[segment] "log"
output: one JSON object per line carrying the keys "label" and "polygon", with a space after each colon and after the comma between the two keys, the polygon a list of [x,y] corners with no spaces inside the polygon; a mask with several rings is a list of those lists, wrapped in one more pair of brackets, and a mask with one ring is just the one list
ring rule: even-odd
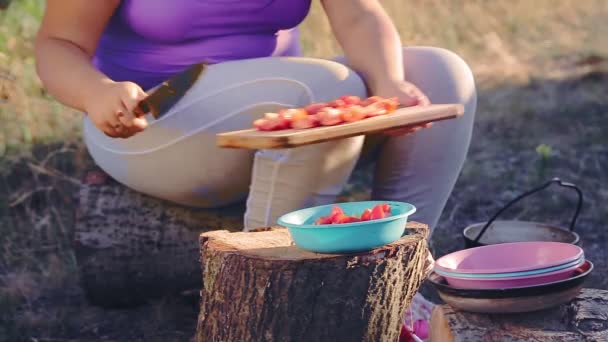
{"label": "log", "polygon": [[540,341],[544,342],[585,341],[608,341],[608,291],[593,289],[583,289],[579,295],[571,302],[552,309],[522,314],[476,314],[456,310],[447,305],[436,306],[432,313],[430,333],[430,341],[448,342],[471,341]]}
{"label": "log", "polygon": [[[75,201],[75,234],[74,249],[81,285],[90,303],[106,307],[123,307],[139,305],[149,300],[167,295],[194,290],[196,294],[201,286],[199,254],[199,237],[202,232],[222,229],[241,232],[243,225],[244,203],[217,209],[199,209],[182,206],[136,192],[114,180],[97,167],[86,152],[81,157],[84,169],[88,170],[79,188]],[[367,198],[372,169],[359,169],[352,177],[339,201],[355,200]]]}
{"label": "log", "polygon": [[108,307],[134,306],[164,295],[201,288],[198,242],[200,233],[216,229],[242,230],[243,205],[239,205],[215,210],[207,210],[188,208],[144,195],[122,185],[100,172],[88,174],[90,178],[79,189],[75,229],[75,255],[79,269],[81,285],[88,299],[92,304]]}
{"label": "log", "polygon": [[397,341],[402,323],[403,314],[424,278],[427,253],[427,226],[417,223],[408,223],[411,233],[396,242],[365,253],[346,255],[317,254],[303,250],[294,245],[287,230],[283,228],[271,228],[263,231],[234,233],[219,231],[202,234],[200,239],[203,281],[196,340],[200,342],[209,341]]}

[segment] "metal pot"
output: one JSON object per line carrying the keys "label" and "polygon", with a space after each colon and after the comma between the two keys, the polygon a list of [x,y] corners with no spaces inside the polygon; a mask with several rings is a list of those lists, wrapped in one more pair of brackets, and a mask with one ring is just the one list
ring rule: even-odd
{"label": "metal pot", "polygon": [[[503,243],[527,241],[544,241],[561,242],[575,244],[579,244],[580,236],[574,232],[574,227],[582,206],[583,200],[582,191],[574,184],[561,181],[559,178],[555,178],[536,188],[526,192],[520,195],[508,203],[501,209],[486,223],[476,223],[469,226],[464,229],[463,234],[466,248]],[[578,202],[575,212],[568,229],[553,225],[543,223],[523,221],[514,221],[496,220],[498,216],[514,204],[527,196],[542,190],[553,184],[557,184],[563,187],[570,188],[576,191],[578,196]]]}

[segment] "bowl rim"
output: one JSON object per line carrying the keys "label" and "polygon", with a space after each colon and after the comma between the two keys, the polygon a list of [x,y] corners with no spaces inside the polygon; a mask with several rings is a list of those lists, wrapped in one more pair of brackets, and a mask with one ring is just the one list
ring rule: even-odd
{"label": "bowl rim", "polygon": [[579,259],[559,265],[555,266],[523,271],[494,273],[482,273],[450,272],[439,269],[434,269],[434,272],[442,276],[447,277],[463,279],[498,279],[528,276],[538,276],[582,265],[586,260],[584,255],[579,258]]}
{"label": "bowl rim", "polygon": [[[575,238],[571,241],[550,241],[553,242],[567,243],[571,244],[578,245],[580,241],[580,235],[576,232],[560,226],[544,222],[536,221],[513,220],[505,219],[502,220],[498,219],[492,223],[497,225],[506,224],[529,225],[534,225],[541,226],[552,231],[560,231],[560,233],[564,233]],[[479,231],[487,222],[476,222],[465,227],[462,232],[462,237],[467,241],[474,242],[476,236],[468,236],[475,234],[470,232],[479,227]],[[487,231],[480,239],[477,246],[474,247],[486,246],[496,244],[505,243],[526,242],[524,241],[507,241],[496,243],[488,243],[482,242],[484,236],[491,233],[491,231]],[[530,227],[521,227],[518,229],[527,229]]]}
{"label": "bowl rim", "polygon": [[[366,226],[373,224],[387,222],[408,217],[416,212],[417,208],[412,204],[407,202],[373,200],[375,201],[363,201],[341,202],[304,208],[289,212],[280,216],[277,220],[277,223],[290,229],[298,229],[302,228],[309,229],[320,228],[324,229],[331,228],[346,228]],[[409,211],[396,215],[394,215],[380,219],[373,220],[339,224],[325,224],[321,225],[309,224],[299,224],[301,225],[287,223],[284,218],[289,215],[292,215],[298,212],[306,210],[311,210],[343,205],[346,204],[357,204],[355,203],[385,204],[383,203],[405,205],[410,207]]]}
{"label": "bowl rim", "polygon": [[542,278],[544,277],[558,275],[572,271],[576,270],[579,267],[584,264],[584,260],[582,263],[568,267],[563,269],[550,272],[546,273],[523,276],[508,277],[498,278],[468,278],[453,276],[444,276],[444,278],[449,279],[454,279],[459,281],[474,282],[491,283],[505,281],[516,281],[534,279]]}
{"label": "bowl rim", "polygon": [[576,270],[586,267],[588,268],[569,278],[546,283],[542,284],[488,289],[486,288],[481,289],[461,288],[454,287],[448,284],[446,278],[434,272],[429,275],[428,280],[439,292],[444,292],[454,296],[470,298],[503,298],[510,294],[516,294],[520,296],[529,291],[525,296],[530,296],[539,294],[550,288],[566,283],[575,282],[582,278],[581,283],[594,269],[594,264],[586,258],[585,262]]}
{"label": "bowl rim", "polygon": [[457,254],[473,254],[477,251],[482,250],[504,248],[515,246],[532,246],[536,245],[557,246],[572,248],[576,250],[576,254],[564,259],[566,261],[551,262],[545,263],[542,267],[551,267],[563,264],[567,262],[572,262],[579,259],[584,256],[584,250],[579,246],[570,243],[550,241],[520,241],[480,246],[456,251],[445,255],[435,260],[435,267],[444,271],[460,273],[481,274],[503,273],[527,271],[529,270],[536,269],[535,266],[527,266],[525,269],[521,267],[487,268],[466,269],[462,268],[452,268],[441,265],[443,264],[441,263]]}

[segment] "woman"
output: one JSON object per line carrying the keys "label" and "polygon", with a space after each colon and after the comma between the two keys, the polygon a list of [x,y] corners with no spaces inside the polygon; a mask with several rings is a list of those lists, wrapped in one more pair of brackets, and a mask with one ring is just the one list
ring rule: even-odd
{"label": "woman", "polygon": [[[342,188],[354,166],[363,144],[362,137],[285,151],[259,151],[256,155],[251,179],[252,157],[248,151],[219,150],[214,147],[213,133],[248,127],[253,119],[278,102],[290,105],[304,105],[308,102],[325,101],[344,94],[397,96],[404,105],[427,104],[426,92],[433,103],[464,103],[466,110],[464,117],[436,124],[434,128],[411,134],[368,139],[366,147],[377,162],[373,191],[374,198],[412,202],[418,207],[415,219],[435,226],[463,163],[469,143],[476,103],[473,78],[467,65],[452,53],[438,48],[410,47],[402,49],[397,31],[379,3],[374,0],[323,0],[322,4],[337,39],[346,54],[340,60],[350,68],[328,61],[267,58],[271,56],[296,56],[300,55],[296,27],[308,14],[310,0],[215,0],[170,2],[157,0],[113,0],[94,2],[78,0],[49,0],[36,44],[37,65],[40,77],[50,94],[65,104],[85,112],[85,141],[97,163],[116,179],[139,191],[187,205],[202,206],[223,205],[249,196],[245,228],[270,224],[282,213],[305,205],[331,202]],[[132,113],[136,103],[147,95],[145,91],[194,63],[202,62],[215,63],[228,61],[213,66],[189,96],[180,102],[194,104],[149,126],[146,118]],[[250,99],[241,99],[243,90],[256,86],[263,95],[251,94]],[[302,96],[304,90],[292,81],[305,80],[313,95]],[[219,88],[228,89],[222,94],[196,100]],[[255,82],[272,76],[285,82]],[[217,120],[228,113],[237,114],[224,121]],[[130,138],[123,141],[109,137]]]}
{"label": "woman", "polygon": [[[332,202],[342,189],[362,152],[377,163],[372,192],[374,198],[411,202],[419,209],[413,219],[435,226],[463,164],[470,140],[476,104],[475,86],[470,69],[458,56],[446,50],[426,47],[401,47],[399,34],[377,0],[321,0],[336,38],[346,54],[332,61],[300,58],[297,26],[308,14],[311,0],[107,0],[103,1],[49,0],[36,44],[38,73],[49,93],[63,103],[87,113],[84,120],[84,137],[93,158],[111,176],[135,190],[183,204],[201,207],[219,206],[247,198],[245,229],[272,224],[282,213],[305,206]],[[215,148],[214,133],[250,127],[254,118],[282,106],[303,106],[309,103],[328,101],[342,95],[397,97],[404,105],[422,105],[430,103],[464,103],[465,115],[459,119],[442,122],[417,132],[415,126],[387,136],[358,137],[287,150],[250,152]],[[161,120],[155,121],[134,111],[136,104],[145,97],[148,90],[192,64],[200,62],[213,64],[190,92]]]}

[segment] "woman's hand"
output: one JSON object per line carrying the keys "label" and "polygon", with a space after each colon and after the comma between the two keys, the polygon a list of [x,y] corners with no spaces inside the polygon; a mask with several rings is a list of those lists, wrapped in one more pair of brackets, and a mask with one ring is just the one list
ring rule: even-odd
{"label": "woman's hand", "polygon": [[106,82],[101,84],[89,98],[85,105],[85,109],[88,115],[97,128],[104,132],[108,136],[116,138],[127,138],[141,131],[148,125],[142,113],[137,113],[135,109],[138,103],[146,97],[146,93],[136,84],[131,82]]}
{"label": "woman's hand", "polygon": [[[371,89],[373,94],[371,94],[388,98],[391,97],[397,97],[399,100],[401,105],[408,107],[413,106],[425,106],[430,104],[428,97],[417,87],[412,83],[405,81],[393,81],[379,86],[375,89]],[[431,127],[433,123],[427,123],[427,124],[411,126],[385,132],[386,135],[397,136],[409,134],[417,131],[421,129]]]}

